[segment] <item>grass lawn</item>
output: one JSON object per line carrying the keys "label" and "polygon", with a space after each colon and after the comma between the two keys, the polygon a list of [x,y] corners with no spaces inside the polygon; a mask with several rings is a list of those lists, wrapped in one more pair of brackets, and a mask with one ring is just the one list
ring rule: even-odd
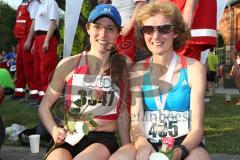
{"label": "grass lawn", "polygon": [[214,153],[223,153],[236,154],[240,154],[240,124],[239,126],[240,120],[240,106],[235,106],[236,100],[237,96],[232,96],[232,102],[229,104],[225,103],[225,98],[223,94],[216,94],[218,95],[212,96],[210,102],[206,103],[205,118],[205,129],[206,143],[207,143],[206,147],[209,152]]}
{"label": "grass lawn", "polygon": [[[37,108],[35,108],[25,102],[17,101],[13,100],[9,100],[5,99],[0,107],[0,114],[3,120],[4,126],[7,127],[14,123],[16,123],[24,126],[27,128],[31,128],[35,126],[39,121]],[[9,145],[20,146],[20,144],[17,140],[17,142],[12,142],[8,141],[8,137],[6,136],[5,135],[4,143],[5,145]]]}
{"label": "grass lawn", "polygon": [[28,128],[33,127],[36,125],[39,120],[37,111],[38,112],[37,108],[35,108],[25,102],[17,101],[13,100],[9,100],[5,99],[3,102],[1,107],[0,108],[0,113],[2,117],[5,127],[9,126],[14,123],[20,124],[23,125]]}
{"label": "grass lawn", "polygon": [[[240,154],[240,107],[234,105],[237,97],[232,95],[232,104],[225,104],[225,99],[223,94],[217,94],[211,98],[210,102],[206,103],[205,120],[205,133],[206,141],[207,145],[206,146],[207,150],[211,153],[221,153],[236,154]],[[27,127],[32,127],[36,125],[39,120],[37,113],[37,109],[24,102],[5,100],[0,108],[0,113],[3,119],[5,126],[9,126],[13,123],[17,123],[23,125]],[[10,144],[6,140],[5,138],[5,144]]]}

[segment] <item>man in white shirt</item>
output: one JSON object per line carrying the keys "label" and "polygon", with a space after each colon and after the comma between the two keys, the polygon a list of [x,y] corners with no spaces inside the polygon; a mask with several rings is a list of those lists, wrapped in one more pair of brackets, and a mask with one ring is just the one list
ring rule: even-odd
{"label": "man in white shirt", "polygon": [[35,79],[39,85],[38,86],[38,91],[39,97],[37,98],[41,101],[42,97],[43,97],[48,86],[49,79],[57,64],[57,32],[57,28],[59,20],[59,8],[55,0],[40,0],[41,3],[38,10],[36,15],[34,28],[35,36],[33,51],[34,53],[35,78]]}

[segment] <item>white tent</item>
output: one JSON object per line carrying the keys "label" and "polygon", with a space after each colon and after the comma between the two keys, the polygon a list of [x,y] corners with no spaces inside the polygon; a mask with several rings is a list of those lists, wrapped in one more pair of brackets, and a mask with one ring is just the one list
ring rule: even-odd
{"label": "white tent", "polygon": [[65,18],[64,35],[64,42],[63,53],[63,57],[67,57],[71,55],[72,47],[74,38],[76,31],[79,18],[82,6],[83,0],[66,0],[65,13]]}

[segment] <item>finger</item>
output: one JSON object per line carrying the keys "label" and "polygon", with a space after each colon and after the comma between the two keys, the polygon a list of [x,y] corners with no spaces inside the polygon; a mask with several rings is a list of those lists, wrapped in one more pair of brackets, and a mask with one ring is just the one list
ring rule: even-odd
{"label": "finger", "polygon": [[58,131],[59,133],[64,134],[66,133],[65,129],[60,127],[59,126]]}
{"label": "finger", "polygon": [[63,140],[59,139],[57,139],[56,142],[58,144],[62,144],[63,142]]}
{"label": "finger", "polygon": [[63,136],[59,136],[58,139],[60,142],[64,141],[65,139],[65,137]]}

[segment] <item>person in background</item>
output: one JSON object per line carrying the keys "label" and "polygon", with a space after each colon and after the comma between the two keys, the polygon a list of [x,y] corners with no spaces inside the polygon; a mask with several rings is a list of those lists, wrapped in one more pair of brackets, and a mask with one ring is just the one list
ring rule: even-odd
{"label": "person in background", "polygon": [[8,53],[7,53],[5,57],[7,61],[7,65],[9,68],[10,73],[13,78],[16,70],[16,48],[13,44],[11,47],[11,51]]}
{"label": "person in background", "polygon": [[213,48],[211,48],[207,58],[207,91],[206,96],[212,96],[214,94],[215,90],[215,86],[217,71],[218,64],[219,62],[218,57],[215,53]]}
{"label": "person in background", "polygon": [[217,86],[223,88],[224,87],[224,83],[225,71],[225,62],[221,61],[220,62],[218,65],[217,72],[217,76],[216,74],[217,78]]}
{"label": "person in background", "polygon": [[4,90],[4,95],[12,95],[14,92],[14,86],[10,73],[8,72],[9,71],[3,68],[0,68],[0,85]]}
{"label": "person in background", "polygon": [[43,97],[48,86],[49,81],[50,77],[54,70],[57,64],[57,46],[58,42],[57,37],[57,32],[58,34],[57,28],[59,20],[59,9],[58,5],[55,0],[40,0],[40,4],[37,11],[35,19],[34,28],[35,36],[33,48],[34,60],[34,70],[35,80],[38,85],[37,87],[38,93],[38,99],[35,104],[35,105],[39,105]]}
{"label": "person in background", "polygon": [[6,53],[5,49],[4,51],[3,49],[0,54],[0,62],[2,62],[4,60]]}
{"label": "person in background", "polygon": [[204,122],[204,97],[206,82],[206,71],[205,66],[198,61],[181,55],[176,54],[176,50],[185,45],[186,40],[190,37],[190,32],[182,18],[181,14],[174,4],[166,0],[162,0],[149,3],[138,12],[136,19],[137,23],[137,37],[141,43],[137,44],[144,50],[148,50],[152,53],[151,57],[143,61],[138,62],[132,69],[131,82],[132,103],[131,112],[132,117],[131,124],[131,133],[134,145],[136,149],[136,160],[148,160],[151,153],[158,152],[162,144],[164,138],[170,138],[175,139],[173,153],[171,160],[181,160],[185,159],[192,160],[209,160],[210,158],[204,147],[202,140],[203,136]]}
{"label": "person in background", "polygon": [[5,56],[6,56],[6,51],[4,50],[2,50],[0,57],[0,68],[4,68],[9,70],[9,67],[7,65],[7,60]]}
{"label": "person in background", "polygon": [[[212,48],[216,46],[217,39],[216,38],[217,12],[217,1],[215,0],[207,1],[209,0],[170,0],[179,8],[181,12],[185,22],[187,25],[191,30],[191,36],[192,38],[186,42],[186,45],[177,51],[180,54],[193,58],[197,60],[200,60],[201,56],[201,52],[207,49]],[[206,10],[211,10],[211,12],[206,12]]]}
{"label": "person in background", "polygon": [[7,51],[2,51],[2,53],[1,62],[3,66],[2,68],[5,68],[11,72],[12,70],[12,75],[14,75],[14,69],[16,69],[16,59],[15,61],[16,57],[15,48],[16,47],[12,46],[12,51],[8,53],[5,52]]}
{"label": "person in background", "polygon": [[[231,59],[233,63],[231,74],[232,77],[234,78],[236,86],[237,86],[237,88],[239,91],[240,93],[240,54],[239,56],[240,48],[240,39],[236,44],[234,48],[232,49],[231,54]],[[239,106],[240,106],[240,97],[237,101],[236,105]]]}
{"label": "person in background", "polygon": [[[77,55],[65,58],[59,63],[54,73],[52,80],[40,105],[39,111],[39,115],[42,122],[52,136],[55,144],[55,147],[51,150],[46,159],[51,160],[55,159],[60,160],[82,159],[97,160],[106,160],[118,149],[118,145],[115,133],[118,127],[121,143],[123,145],[129,143],[129,130],[128,119],[124,118],[128,115],[126,103],[126,100],[128,96],[127,70],[126,57],[117,53],[114,44],[115,39],[118,37],[121,30],[121,18],[119,13],[115,7],[109,4],[99,4],[90,13],[86,26],[87,32],[90,37],[90,48],[82,53]],[[62,92],[65,87],[65,110],[68,114],[74,108],[73,104],[77,99],[81,100],[82,107],[86,109],[85,111],[93,114],[93,118],[98,125],[94,127],[87,123],[90,132],[86,135],[77,141],[75,145],[71,145],[64,141],[67,141],[67,134],[69,137],[69,130],[67,133],[66,129],[59,127],[54,121],[50,111],[52,106],[62,93]],[[77,120],[74,122],[85,122],[82,120]],[[78,136],[80,134],[78,130],[77,132]]]}
{"label": "person in background", "polygon": [[37,85],[33,75],[34,75],[34,61],[32,53],[31,55],[31,50],[33,42],[34,32],[33,30],[34,26],[34,21],[37,10],[40,3],[39,0],[24,0],[20,5],[16,13],[16,20],[14,28],[14,35],[18,42],[17,47],[16,69],[16,79],[15,83],[14,96],[10,99],[20,99],[25,97],[26,87],[27,84],[29,88],[29,96],[26,100],[33,100],[37,97],[38,93],[37,89]]}
{"label": "person in background", "polygon": [[135,16],[137,12],[138,12],[142,5],[146,3],[146,0],[106,0],[102,2],[105,3],[110,3],[117,8],[121,16],[123,22],[122,25],[122,30],[120,35],[116,41],[116,47],[119,53],[127,55],[133,62],[136,60],[136,56],[135,52],[136,52],[134,37]]}
{"label": "person in background", "polygon": [[[197,60],[200,60],[201,56],[201,51],[203,51],[207,49],[215,47],[217,42],[216,29],[217,21],[216,23],[217,17],[217,4],[216,0],[210,0],[212,1],[204,0],[172,0],[178,7],[180,9],[183,16],[184,20],[187,24],[190,29],[191,27],[191,39],[187,41],[185,46],[178,51],[179,53]],[[206,10],[211,10],[211,12],[206,12]]]}

